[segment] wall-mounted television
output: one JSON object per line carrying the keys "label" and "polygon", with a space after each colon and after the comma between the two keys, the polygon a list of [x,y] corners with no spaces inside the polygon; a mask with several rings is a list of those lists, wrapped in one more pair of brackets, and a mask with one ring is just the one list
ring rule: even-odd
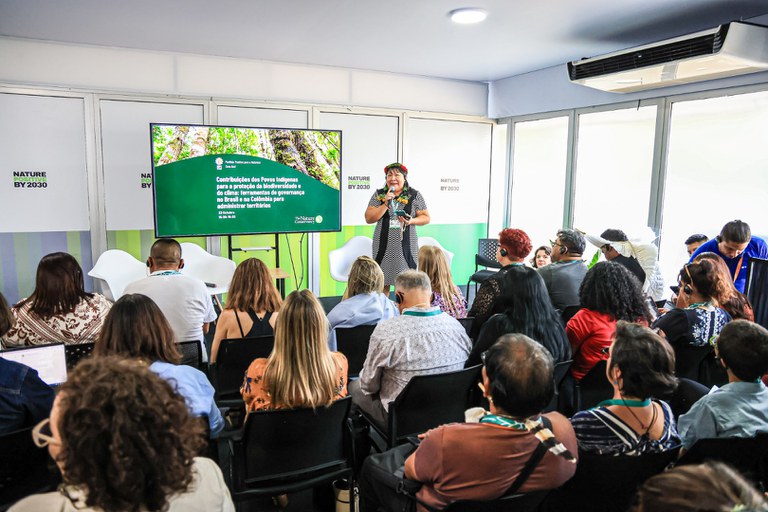
{"label": "wall-mounted television", "polygon": [[342,135],[340,131],[150,123],[155,233],[156,237],[169,237],[336,231],[341,230],[341,161]]}

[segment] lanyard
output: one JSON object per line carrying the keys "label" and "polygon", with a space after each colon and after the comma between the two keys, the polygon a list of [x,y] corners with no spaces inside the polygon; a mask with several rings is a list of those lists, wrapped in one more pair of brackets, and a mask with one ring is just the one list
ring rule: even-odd
{"label": "lanyard", "polygon": [[[496,425],[517,430],[522,430],[526,431],[530,429],[523,423],[511,418],[501,416],[489,413],[483,416],[479,421],[479,423],[483,423]],[[537,423],[541,422],[537,419]]]}
{"label": "lanyard", "polygon": [[645,407],[651,404],[651,399],[639,400],[611,399],[603,401],[601,402],[595,407],[600,407],[613,405],[639,408],[640,407]]}
{"label": "lanyard", "polygon": [[734,283],[735,283],[742,267],[742,264],[744,257],[743,253],[742,255],[737,264],[737,265],[733,279]]}
{"label": "lanyard", "polygon": [[419,311],[409,310],[403,311],[402,315],[421,317],[426,317],[439,315],[443,312],[439,308],[431,311]]}

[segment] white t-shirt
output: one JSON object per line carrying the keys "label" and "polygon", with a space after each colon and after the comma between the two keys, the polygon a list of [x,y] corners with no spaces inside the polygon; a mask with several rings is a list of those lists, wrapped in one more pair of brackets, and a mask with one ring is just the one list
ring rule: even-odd
{"label": "white t-shirt", "polygon": [[204,334],[202,330],[203,323],[213,322],[216,318],[210,293],[205,284],[201,280],[173,271],[156,271],[146,278],[130,283],[125,289],[124,294],[142,294],[148,296],[157,304],[168,320],[179,342],[194,340],[203,340]]}

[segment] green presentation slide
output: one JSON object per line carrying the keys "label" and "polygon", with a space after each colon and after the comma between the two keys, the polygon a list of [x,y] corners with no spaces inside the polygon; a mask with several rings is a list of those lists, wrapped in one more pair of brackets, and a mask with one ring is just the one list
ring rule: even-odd
{"label": "green presentation slide", "polygon": [[[156,237],[235,234],[336,231],[341,230],[339,181],[340,175],[340,153],[340,132],[331,132],[167,125],[152,125],[153,132],[155,223]],[[192,146],[200,143],[204,136],[204,151]],[[220,140],[231,134],[222,145]],[[222,149],[238,152],[217,152]]]}

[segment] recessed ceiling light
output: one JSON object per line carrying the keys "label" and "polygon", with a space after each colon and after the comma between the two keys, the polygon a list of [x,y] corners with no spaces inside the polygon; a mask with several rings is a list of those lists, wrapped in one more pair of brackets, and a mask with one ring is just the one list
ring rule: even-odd
{"label": "recessed ceiling light", "polygon": [[459,8],[461,9],[456,9],[449,12],[450,17],[453,22],[461,24],[472,24],[481,22],[486,19],[487,13],[485,10],[477,8]]}

